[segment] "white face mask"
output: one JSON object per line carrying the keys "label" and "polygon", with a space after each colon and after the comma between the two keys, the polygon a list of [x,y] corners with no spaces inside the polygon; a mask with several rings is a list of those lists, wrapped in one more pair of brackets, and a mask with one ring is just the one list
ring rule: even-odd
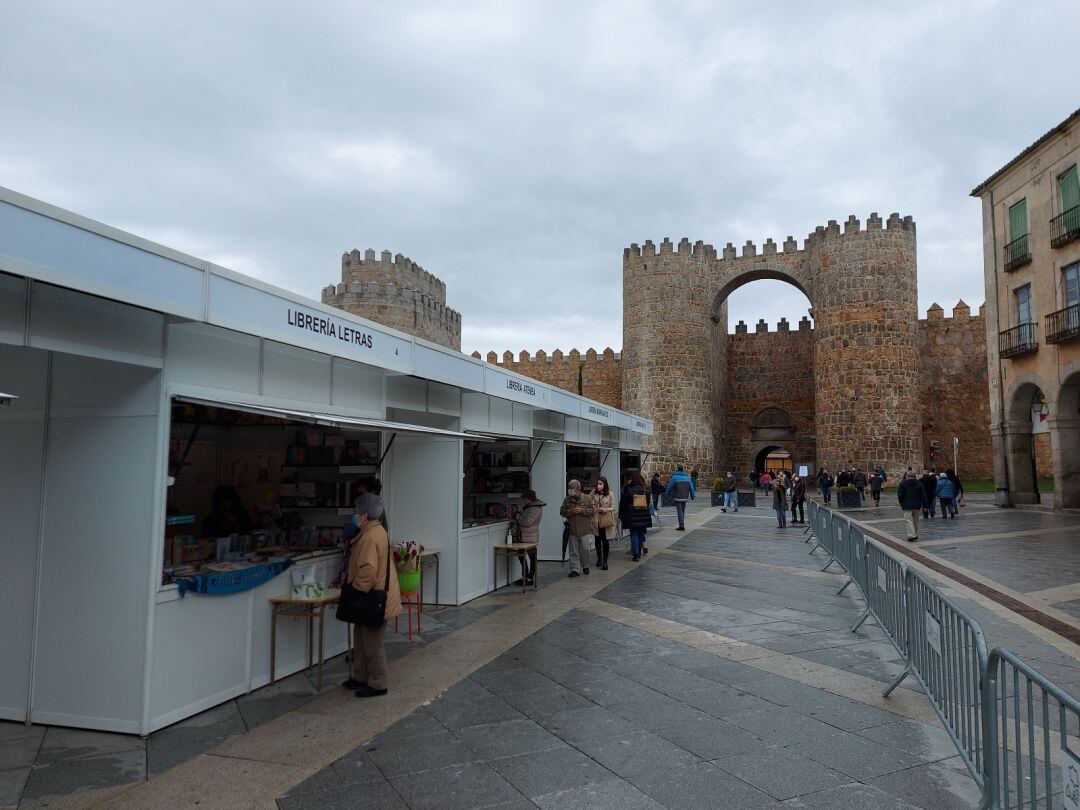
{"label": "white face mask", "polygon": [[568,489],[567,491],[568,495],[572,497],[576,497],[578,494],[578,490],[574,489]]}

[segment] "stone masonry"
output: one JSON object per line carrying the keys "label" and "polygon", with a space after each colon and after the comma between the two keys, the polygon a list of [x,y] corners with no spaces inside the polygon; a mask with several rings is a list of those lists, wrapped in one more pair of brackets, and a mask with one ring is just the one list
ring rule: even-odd
{"label": "stone masonry", "polygon": [[445,305],[446,290],[443,282],[400,253],[393,256],[385,249],[377,259],[374,249],[368,249],[362,257],[358,249],[344,254],[342,260],[341,282],[322,289],[322,302],[401,331],[456,350],[461,348],[461,315]]}

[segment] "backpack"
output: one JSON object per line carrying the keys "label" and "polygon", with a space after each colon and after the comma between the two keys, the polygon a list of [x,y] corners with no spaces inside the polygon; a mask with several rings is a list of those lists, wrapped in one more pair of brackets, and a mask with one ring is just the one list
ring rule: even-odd
{"label": "backpack", "polygon": [[648,499],[645,493],[632,493],[632,508],[643,510],[648,510]]}

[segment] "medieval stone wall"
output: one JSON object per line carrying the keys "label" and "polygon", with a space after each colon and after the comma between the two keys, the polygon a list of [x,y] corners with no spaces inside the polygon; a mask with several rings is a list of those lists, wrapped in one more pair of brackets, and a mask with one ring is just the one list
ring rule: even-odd
{"label": "medieval stone wall", "polygon": [[461,346],[461,315],[445,305],[445,283],[399,253],[394,256],[384,250],[378,259],[374,250],[368,249],[362,257],[358,249],[342,255],[341,282],[322,289],[322,302],[384,325],[456,350]]}
{"label": "medieval stone wall", "polygon": [[[534,356],[527,351],[521,351],[517,358],[511,351],[505,351],[501,356],[489,351],[485,359],[488,363],[497,364],[515,373],[530,377],[566,391],[584,396],[617,408],[622,408],[622,374],[621,355],[608,348],[599,353],[591,347],[582,355],[576,348],[565,354],[557,348],[549,355],[543,350],[538,350]],[[482,356],[478,351],[471,355],[479,360]]]}
{"label": "medieval stone wall", "polygon": [[[945,318],[943,310],[937,303],[928,308],[926,320],[919,320],[920,402],[922,409],[922,445],[924,464],[929,462],[930,442],[940,442],[941,451],[932,463],[939,468],[956,466],[962,478],[993,478],[993,456],[989,431],[990,407],[986,357],[986,328],[983,308],[973,316],[969,306],[961,299],[953,309],[951,318]],[[952,451],[952,437],[959,438],[959,465]]]}

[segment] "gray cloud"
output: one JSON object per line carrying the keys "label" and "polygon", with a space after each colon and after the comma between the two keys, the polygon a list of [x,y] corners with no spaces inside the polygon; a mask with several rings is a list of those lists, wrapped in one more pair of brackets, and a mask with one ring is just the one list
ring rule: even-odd
{"label": "gray cloud", "polygon": [[[969,190],[1076,107],[1077,72],[1047,32],[1077,30],[1080,6],[1068,1],[1024,5],[976,1],[872,7],[864,3],[412,3],[408,4],[243,2],[82,3],[53,0],[8,0],[0,9],[0,183],[314,297],[338,275],[340,254],[354,247],[401,251],[447,281],[449,304],[463,312],[465,350],[621,346],[621,253],[628,243],[685,236],[719,245],[804,235],[827,220],[895,211],[913,215],[919,224],[920,304],[982,303],[980,218]],[[792,288],[760,281],[734,293],[730,321],[802,317],[807,301]]]}

